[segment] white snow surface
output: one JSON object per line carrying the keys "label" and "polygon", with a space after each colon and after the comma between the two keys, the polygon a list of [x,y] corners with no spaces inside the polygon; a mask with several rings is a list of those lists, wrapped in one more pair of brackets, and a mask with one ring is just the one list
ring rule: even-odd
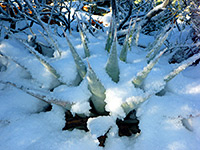
{"label": "white snow surface", "polygon": [[[90,132],[75,129],[72,131],[61,131],[65,124],[65,112],[64,108],[54,105],[51,111],[47,112],[43,111],[47,104],[37,99],[14,87],[0,83],[0,150],[87,150],[152,150],[198,150],[200,146],[200,63],[196,66],[190,66],[167,84],[166,93],[164,96],[153,96],[150,98],[137,109],[137,116],[140,122],[139,127],[142,133],[128,137],[119,137],[117,133],[117,127],[114,121],[118,118],[124,119],[125,114],[121,106],[123,102],[136,98],[143,95],[144,91],[140,89],[136,89],[131,82],[133,78],[146,64],[145,56],[146,52],[143,49],[134,47],[128,53],[127,63],[119,61],[120,73],[120,82],[114,83],[105,71],[105,65],[109,55],[104,49],[107,34],[99,33],[98,37],[94,37],[87,33],[90,41],[88,45],[91,52],[91,57],[83,60],[87,66],[87,60],[106,89],[106,110],[110,112],[110,116],[100,116],[96,118],[90,118],[87,123]],[[31,89],[41,89],[41,93],[46,93],[56,81],[49,71],[21,44],[11,38],[7,40],[0,40],[0,51],[16,60],[28,69],[30,74],[12,61],[2,59],[6,65],[7,70],[0,72],[0,81],[9,81]],[[91,94],[88,89],[87,81],[85,79],[78,87],[62,85],[56,88],[51,94],[55,97],[74,104],[71,109],[72,113],[89,115],[90,106],[89,101]],[[56,37],[62,54],[61,58],[45,58],[56,69],[61,76],[61,80],[70,85],[76,80],[77,73],[74,61],[68,46],[64,38]],[[168,56],[164,55],[148,76],[144,84],[145,91],[151,92],[160,88],[163,84],[163,77],[178,65],[167,64]],[[80,56],[84,58],[84,50],[78,33],[72,32],[72,35],[67,35],[70,39]],[[109,130],[104,148],[98,146],[99,143],[97,137],[105,134]],[[151,37],[145,36],[143,40],[140,36],[140,42],[146,45],[145,41],[152,41]],[[117,45],[118,55],[122,47]],[[188,123],[192,130],[188,130],[186,123]]]}
{"label": "white snow surface", "polygon": [[89,131],[90,129],[90,133],[96,138],[97,138],[107,133],[112,128],[116,128],[115,119],[110,116],[102,116],[94,118],[89,118],[87,123],[88,125],[87,124]]}

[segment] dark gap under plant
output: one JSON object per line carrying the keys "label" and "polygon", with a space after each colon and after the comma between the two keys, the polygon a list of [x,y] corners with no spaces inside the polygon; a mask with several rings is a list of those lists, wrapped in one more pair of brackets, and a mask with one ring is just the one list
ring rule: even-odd
{"label": "dark gap under plant", "polygon": [[[118,134],[120,137],[123,136],[131,136],[141,132],[141,131],[139,128],[139,121],[137,117],[136,116],[136,111],[134,110],[130,112],[123,120],[119,119],[116,120],[116,123],[118,127]],[[62,130],[67,130],[71,131],[74,129],[78,129],[86,131],[84,132],[89,132],[89,130],[87,126],[87,122],[89,118],[91,118],[99,116],[98,114],[88,117],[89,116],[80,116],[76,114],[74,116],[68,109],[65,113],[65,125]],[[97,138],[99,141],[99,146],[105,147],[105,142],[110,129],[105,133],[105,134],[100,136]],[[110,114],[106,115],[109,116],[109,115]]]}
{"label": "dark gap under plant", "polygon": [[132,110],[123,120],[119,119],[116,120],[116,123],[119,129],[118,134],[120,136],[132,136],[134,133],[134,135],[141,132],[141,130],[139,128],[139,121],[137,117],[136,116],[136,110]]}

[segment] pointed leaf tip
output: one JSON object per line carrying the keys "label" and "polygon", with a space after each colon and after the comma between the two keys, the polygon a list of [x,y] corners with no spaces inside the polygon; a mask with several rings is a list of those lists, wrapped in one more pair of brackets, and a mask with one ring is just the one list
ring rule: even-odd
{"label": "pointed leaf tip", "polygon": [[114,41],[112,46],[112,50],[106,65],[106,70],[107,74],[111,77],[113,81],[117,83],[119,80],[119,72],[120,74],[118,62],[117,49],[116,44],[117,46],[116,28],[115,30]]}
{"label": "pointed leaf tip", "polygon": [[104,87],[101,82],[96,75],[96,74],[93,70],[89,64],[88,67],[89,65],[88,69],[88,73],[87,77],[88,83],[88,87],[91,93],[92,93],[91,100],[93,104],[96,111],[100,114],[106,114],[105,107],[106,104],[104,100],[105,100],[106,96],[105,93],[106,89]]}
{"label": "pointed leaf tip", "polygon": [[69,46],[71,52],[75,62],[77,70],[82,79],[84,79],[84,78],[86,74],[87,70],[86,68],[87,68],[86,66],[79,55],[78,54],[76,50],[70,41],[66,34],[64,30],[62,28],[65,37]]}

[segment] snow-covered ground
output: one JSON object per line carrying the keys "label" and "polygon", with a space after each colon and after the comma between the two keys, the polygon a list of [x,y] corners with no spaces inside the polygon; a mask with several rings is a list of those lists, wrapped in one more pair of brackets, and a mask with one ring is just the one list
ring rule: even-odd
{"label": "snow-covered ground", "polygon": [[[0,84],[0,150],[93,150],[103,149],[108,150],[168,150],[198,150],[200,146],[200,64],[189,67],[168,83],[165,96],[153,96],[150,98],[137,109],[137,116],[140,122],[139,127],[142,133],[129,137],[118,137],[118,129],[115,123],[116,118],[124,118],[125,114],[121,106],[121,103],[131,98],[137,98],[144,94],[142,90],[134,87],[131,81],[136,74],[146,66],[146,62],[145,58],[146,52],[142,48],[134,47],[128,53],[127,63],[119,61],[120,73],[120,80],[117,84],[111,80],[105,70],[105,66],[109,55],[104,49],[105,43],[108,36],[104,33],[98,33],[98,37],[94,37],[88,34],[90,42],[88,45],[92,55],[87,59],[83,59],[87,66],[87,60],[106,89],[106,109],[111,115],[88,119],[88,127],[90,132],[75,129],[72,131],[61,131],[65,124],[65,110],[54,104],[52,110],[45,112],[44,108],[47,104],[10,85]],[[34,90],[40,89],[42,93],[48,93],[48,88],[50,88],[55,81],[54,77],[41,64],[24,46],[14,39],[0,40],[0,51],[18,62],[28,69],[29,73],[12,61],[1,57],[1,61],[5,66],[0,73],[0,80],[5,82],[8,81],[21,85]],[[63,85],[56,88],[50,95],[60,99],[71,103],[75,103],[71,109],[72,113],[84,114],[88,115],[90,108],[88,100],[91,95],[87,87],[87,81],[85,79],[78,87],[70,87]],[[70,85],[76,78],[77,73],[75,64],[67,43],[64,38],[56,37],[62,54],[61,58],[46,58],[61,76],[62,81]],[[162,81],[163,77],[172,71],[178,65],[168,64],[169,55],[163,55],[145,81],[145,91],[151,91],[162,86]],[[78,33],[72,32],[72,35],[68,35],[80,56],[84,58],[84,50]],[[97,137],[104,134],[110,128],[105,144],[104,148],[98,146],[99,144]],[[139,41],[144,45],[148,45],[147,42],[151,42],[154,38],[141,35]],[[117,44],[118,56],[122,47]],[[27,38],[23,35],[18,34],[17,37]]]}

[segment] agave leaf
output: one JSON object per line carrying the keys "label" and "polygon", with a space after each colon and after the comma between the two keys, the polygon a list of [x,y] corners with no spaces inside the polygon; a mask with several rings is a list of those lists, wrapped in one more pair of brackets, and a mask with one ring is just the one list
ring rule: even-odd
{"label": "agave leaf", "polygon": [[35,50],[35,49],[23,41],[19,39],[16,38],[17,40],[24,44],[27,49],[33,54],[34,54],[34,55],[41,63],[46,69],[47,67],[47,70],[61,83],[59,84],[63,84],[64,83],[60,80],[60,76],[54,68],[45,60],[43,56],[42,56],[36,51]]}
{"label": "agave leaf", "polygon": [[72,44],[68,38],[65,32],[64,33],[64,29],[63,32],[67,41],[68,44],[73,57],[76,65],[77,70],[81,78],[84,79],[84,78],[86,74],[86,66],[80,57]]}
{"label": "agave leaf", "polygon": [[87,80],[88,82],[88,87],[91,93],[92,93],[91,100],[96,110],[99,114],[106,114],[105,107],[106,103],[104,101],[106,97],[105,93],[106,91],[106,90],[98,78],[95,73],[90,66],[89,64],[88,67],[89,65],[88,70]]}
{"label": "agave leaf", "polygon": [[110,52],[111,46],[112,46],[113,38],[114,27],[114,23],[112,19],[111,19],[109,31],[108,36],[105,47],[105,50],[108,52]]}
{"label": "agave leaf", "polygon": [[126,62],[127,56],[128,48],[130,48],[129,44],[130,46],[130,37],[131,39],[135,26],[135,22],[133,25],[131,30],[130,27],[131,29],[131,25],[132,19],[129,24],[129,27],[128,32],[126,36],[125,40],[123,44],[122,50],[121,50],[119,58],[121,59],[119,60]]}
{"label": "agave leaf", "polygon": [[173,28],[172,26],[170,30],[169,28],[170,27],[168,26],[172,24],[168,24],[168,25],[166,25],[165,29],[161,33],[156,39],[153,43],[153,44],[149,46],[150,47],[146,49],[148,49],[151,48],[149,52],[146,57],[146,58],[150,59],[147,61],[149,62],[156,56],[162,45],[169,35],[173,29]]}
{"label": "agave leaf", "polygon": [[[16,59],[9,56],[7,56],[1,52],[0,51],[0,56],[2,56],[6,58],[7,59],[9,59],[18,65],[22,68],[29,74],[29,78],[31,78],[35,80],[36,82],[37,80],[37,78],[29,68],[23,65],[24,64],[17,61],[19,60],[16,60]],[[53,89],[60,85],[61,84],[65,84],[61,81],[59,81],[61,80],[56,78],[57,80],[58,81],[53,83],[55,84],[50,84],[52,85],[48,88]]]}
{"label": "agave leaf", "polygon": [[25,86],[20,85],[20,86],[14,83],[7,81],[8,82],[2,81],[0,79],[0,83],[7,84],[5,85],[10,85],[18,89],[23,91],[28,94],[40,100],[49,104],[53,103],[54,104],[59,105],[57,106],[61,106],[66,109],[70,109],[73,104],[62,100],[56,98],[51,96],[48,96],[51,94],[46,94],[39,92],[32,90],[29,89],[24,87]]}
{"label": "agave leaf", "polygon": [[127,101],[123,103],[122,104],[121,106],[126,114],[127,114],[131,111],[139,107],[139,105],[140,105],[151,97],[153,94],[151,93],[152,94],[147,94],[143,96],[139,97],[135,97],[131,98]]}
{"label": "agave leaf", "polygon": [[178,75],[181,71],[185,70],[188,66],[192,65],[196,60],[200,59],[200,53],[199,53],[197,54],[196,54],[186,60],[182,63],[181,64],[180,66],[175,69],[170,73],[166,76],[164,77],[164,81],[167,83],[168,82]]}
{"label": "agave leaf", "polygon": [[199,53],[195,55],[194,55],[183,62],[181,63],[182,64],[167,75],[164,77],[165,85],[165,87],[163,89],[156,93],[156,95],[161,96],[163,96],[166,92],[165,90],[168,82],[178,75],[180,72],[184,70],[191,65],[197,60],[200,59],[200,53]]}
{"label": "agave leaf", "polygon": [[85,56],[85,57],[89,57],[90,56],[90,52],[86,41],[87,41],[82,29],[79,24],[79,30],[81,38],[82,43],[84,48]]}
{"label": "agave leaf", "polygon": [[138,73],[137,72],[137,76],[133,79],[132,83],[136,86],[134,87],[137,87],[141,88],[141,86],[144,81],[150,72],[158,61],[163,54],[167,49],[167,48],[165,49],[161,52],[160,53],[157,57],[148,64],[146,65],[148,66],[144,67],[142,71]]}
{"label": "agave leaf", "polygon": [[107,74],[111,77],[113,81],[117,83],[119,80],[119,72],[120,74],[118,62],[117,51],[116,44],[117,40],[117,36],[116,34],[117,32],[115,28],[115,33],[114,40],[111,53],[106,65],[106,70]]}

